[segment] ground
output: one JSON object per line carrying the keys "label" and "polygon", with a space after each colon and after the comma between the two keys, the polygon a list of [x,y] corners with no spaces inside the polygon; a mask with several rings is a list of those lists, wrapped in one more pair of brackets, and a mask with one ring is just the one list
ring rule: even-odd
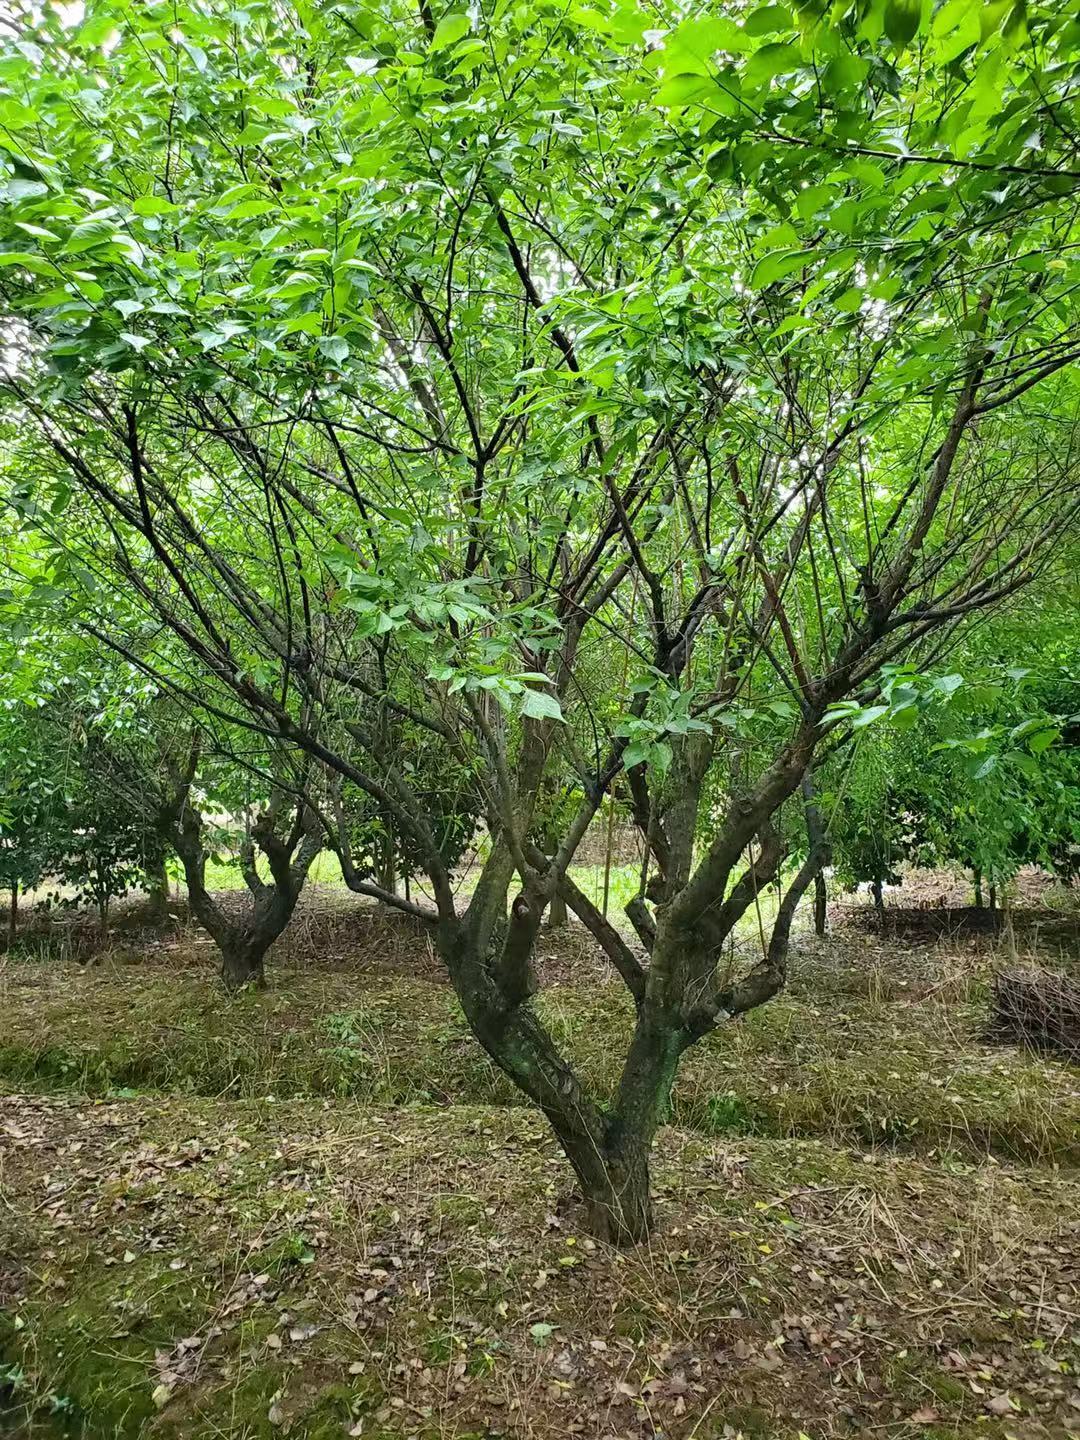
{"label": "ground", "polygon": [[[1061,913],[1028,906],[1001,932],[972,923],[902,922],[878,936],[862,910],[834,911],[826,940],[799,934],[791,991],[689,1055],[656,1157],[659,1229],[648,1246],[622,1254],[594,1244],[582,1228],[567,1168],[545,1129],[477,1050],[420,932],[329,891],[312,891],[295,933],[272,960],[270,989],[225,1001],[198,933],[122,930],[85,965],[27,945],[0,963],[0,1433],[28,1437],[357,1437],[477,1440],[714,1440],[718,1437],[1080,1437],[1080,1070],[1059,1060],[985,1043],[988,974],[1028,952],[1066,966],[1076,962],[1075,930]],[[630,1015],[617,987],[578,929],[545,940],[539,1005],[594,1086],[610,1085]]]}

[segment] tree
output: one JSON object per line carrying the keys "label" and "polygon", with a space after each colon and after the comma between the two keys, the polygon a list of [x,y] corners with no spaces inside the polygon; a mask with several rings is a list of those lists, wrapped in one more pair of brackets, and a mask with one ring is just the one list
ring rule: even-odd
{"label": "tree", "polygon": [[[11,891],[9,943],[16,937],[18,894],[50,879],[71,890],[64,903],[92,902],[104,929],[112,900],[139,884],[158,848],[140,796],[114,784],[103,761],[107,751],[106,735],[115,736],[134,724],[150,689],[144,677],[127,664],[93,665],[92,648],[57,627],[55,623],[40,630],[15,625],[0,654],[4,706],[0,714],[0,753],[3,763],[4,791],[0,806],[0,872]],[[24,619],[33,602],[27,595],[4,597],[5,609],[15,600]]]}
{"label": "tree", "polygon": [[[825,797],[827,832],[834,845],[838,877],[847,886],[869,881],[881,914],[881,883],[899,883],[902,862],[919,866],[960,865],[972,872],[977,907],[983,905],[988,884],[991,903],[1023,864],[1037,864],[1067,880],[1080,848],[1080,769],[1070,731],[1076,659],[1069,600],[1044,591],[1031,596],[1025,611],[1038,617],[1034,625],[1023,612],[1006,611],[994,624],[972,633],[951,655],[949,673],[921,677],[909,669],[889,677],[882,691],[891,704],[850,754],[838,753],[829,775],[830,792]],[[1011,663],[1018,654],[1038,657],[1032,668]],[[1055,644],[1059,614],[1063,628]]]}
{"label": "tree", "polygon": [[4,779],[0,802],[0,886],[9,892],[7,938],[9,949],[18,939],[19,904],[21,893],[36,887],[43,876],[48,859],[49,837],[62,802],[54,769],[47,763],[37,744],[38,736],[27,712],[14,695],[6,694],[0,717],[0,763]]}
{"label": "tree", "polygon": [[[185,711],[143,680],[142,705],[120,717],[98,713],[80,756],[80,789],[96,798],[96,824],[83,821],[77,805],[70,827],[73,837],[58,872],[65,879],[86,854],[98,856],[102,834],[112,841],[103,853],[128,859],[125,889],[173,853],[179,858],[187,888],[189,909],[211,936],[221,957],[221,976],[228,990],[264,983],[264,956],[289,924],[313,863],[324,848],[325,838],[318,816],[304,797],[305,777],[277,747],[244,747],[242,764],[237,736],[200,730]],[[235,851],[248,899],[238,907],[207,889],[205,868],[213,853]],[[92,872],[96,885],[107,884],[111,873],[100,865]],[[203,810],[211,807],[216,818],[209,822]],[[111,833],[101,823],[115,817]],[[118,668],[114,665],[102,667],[107,676]]]}
{"label": "tree", "polygon": [[[54,10],[22,13],[24,43],[4,59],[9,210],[0,284],[17,339],[5,386],[13,411],[53,456],[14,481],[12,503],[50,544],[52,583],[71,583],[70,559],[108,575],[201,669],[197,686],[171,675],[98,603],[95,633],[206,713],[307,758],[368,797],[424,866],[430,907],[366,880],[362,890],[427,920],[474,1034],[552,1123],[600,1232],[618,1243],[640,1240],[652,1225],[648,1156],[685,1048],[783,987],[793,912],[826,860],[817,844],[788,879],[762,959],[745,973],[724,973],[725,941],[784,859],[778,812],[848,730],[878,715],[881,667],[906,655],[930,666],[962,620],[1012,595],[1054,560],[1052,538],[1076,519],[1074,151],[1064,109],[1080,34],[1049,0],[1020,12],[949,5],[933,20],[898,0],[791,12],[769,4],[738,21],[541,4],[497,11],[269,10],[150,3],[132,11],[98,1],[75,30]],[[633,996],[637,1019],[615,1095],[592,1097],[532,1008],[532,952],[544,912],[559,894],[595,935]],[[433,736],[479,784],[491,847],[468,903],[458,900],[437,818],[386,723],[391,715]],[[641,827],[649,872],[634,912],[648,967],[567,877],[578,843],[612,793]],[[532,839],[545,778],[572,768],[578,793],[552,855]],[[599,706],[585,676],[606,675]]]}
{"label": "tree", "polygon": [[[239,848],[240,868],[250,900],[237,915],[206,887],[207,826],[193,792],[200,752],[199,737],[194,738],[184,764],[162,756],[165,778],[159,782],[155,822],[159,832],[179,856],[184,871],[191,911],[212,937],[221,956],[223,981],[228,989],[263,984],[265,954],[288,926],[310,870],[325,842],[317,818],[303,799],[298,800],[277,788],[249,822]],[[262,855],[269,873],[264,879],[257,862]]]}
{"label": "tree", "polygon": [[[272,747],[243,746],[243,763],[239,762],[240,738],[220,730],[204,732],[134,665],[101,648],[71,623],[79,611],[50,595],[18,596],[23,627],[4,659],[5,710],[0,715],[0,750],[6,761],[0,852],[0,874],[12,891],[9,940],[14,938],[18,892],[48,879],[72,890],[65,904],[93,903],[104,929],[112,899],[164,874],[167,854],[179,856],[187,883],[190,909],[218,945],[227,987],[262,982],[264,955],[289,922],[311,865],[324,846],[323,828],[310,808],[281,787],[295,781],[287,757]],[[250,902],[237,908],[206,890],[206,865],[212,850],[236,850]],[[218,818],[210,825],[199,808],[209,804]]]}

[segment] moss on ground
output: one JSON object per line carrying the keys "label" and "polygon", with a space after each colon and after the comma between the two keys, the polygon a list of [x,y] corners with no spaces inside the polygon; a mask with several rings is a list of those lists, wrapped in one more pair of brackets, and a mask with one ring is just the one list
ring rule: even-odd
{"label": "moss on ground", "polygon": [[0,1233],[9,1260],[3,1350],[10,1433],[129,1440],[252,1440],[284,1434],[316,1440],[348,1434],[383,1439],[513,1435],[552,1440],[569,1434],[685,1437],[865,1433],[1009,1436],[1001,1404],[1034,1435],[1067,1434],[1080,1347],[1064,1316],[1080,1314],[1080,1180],[1034,1168],[942,1167],[885,1155],[873,1162],[822,1142],[740,1137],[736,1144],[669,1130],[660,1144],[656,1180],[663,1226],[648,1248],[614,1254],[583,1234],[563,1163],[536,1117],[504,1108],[374,1110],[315,1101],[135,1100],[108,1103],[33,1095],[4,1100],[6,1200]]}

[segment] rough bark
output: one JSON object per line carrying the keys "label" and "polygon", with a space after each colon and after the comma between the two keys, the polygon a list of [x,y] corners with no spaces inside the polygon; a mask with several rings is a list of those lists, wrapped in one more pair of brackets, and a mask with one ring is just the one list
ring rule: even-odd
{"label": "rough bark", "polygon": [[635,1142],[623,1145],[617,1154],[607,1146],[598,1158],[593,1154],[583,1154],[576,1159],[566,1151],[581,1184],[589,1228],[595,1236],[618,1248],[632,1246],[645,1241],[653,1229],[654,1221],[648,1144]]}

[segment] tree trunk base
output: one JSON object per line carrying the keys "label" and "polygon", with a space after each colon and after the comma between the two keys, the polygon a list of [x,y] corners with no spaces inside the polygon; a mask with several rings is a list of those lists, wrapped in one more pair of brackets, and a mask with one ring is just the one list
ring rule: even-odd
{"label": "tree trunk base", "polygon": [[263,963],[261,958],[254,962],[242,957],[224,956],[220,975],[227,991],[236,992],[246,987],[264,989],[266,985]]}
{"label": "tree trunk base", "polygon": [[598,1239],[617,1248],[628,1248],[644,1242],[652,1232],[655,1223],[647,1153],[642,1153],[627,1160],[613,1160],[605,1163],[602,1176],[593,1175],[583,1189],[589,1230]]}

